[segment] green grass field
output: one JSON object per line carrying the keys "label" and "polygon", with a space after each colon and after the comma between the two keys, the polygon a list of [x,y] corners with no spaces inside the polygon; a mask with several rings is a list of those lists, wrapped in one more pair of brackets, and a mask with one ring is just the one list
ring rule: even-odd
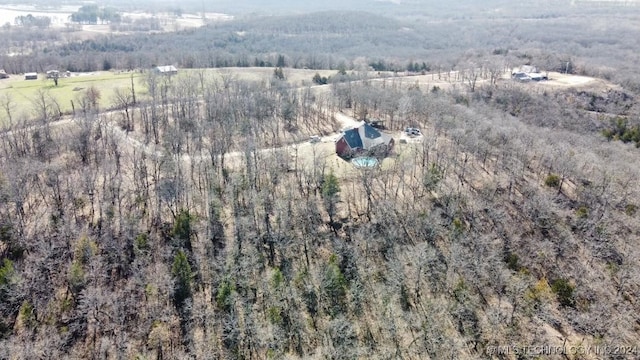
{"label": "green grass field", "polygon": [[[6,98],[10,98],[17,115],[23,114],[28,117],[31,108],[40,91],[44,91],[58,102],[63,112],[68,113],[72,110],[71,100],[73,100],[77,108],[78,104],[77,99],[88,89],[92,86],[99,90],[100,96],[99,106],[103,108],[109,107],[113,104],[114,93],[116,89],[120,88],[124,90],[130,89],[132,73],[95,72],[97,73],[78,74],[69,78],[60,78],[56,87],[52,79],[46,79],[45,74],[39,74],[38,80],[26,80],[21,76],[15,75],[11,78],[0,81],[0,102],[6,105]],[[138,73],[133,73],[135,87],[142,92],[143,88],[142,82],[144,74]],[[3,119],[6,114],[1,114],[0,119]]]}

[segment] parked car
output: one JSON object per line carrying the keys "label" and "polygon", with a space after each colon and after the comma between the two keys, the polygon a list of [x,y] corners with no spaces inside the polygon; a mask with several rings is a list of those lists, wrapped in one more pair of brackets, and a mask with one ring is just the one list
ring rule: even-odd
{"label": "parked car", "polygon": [[369,123],[371,126],[377,129],[386,129],[385,125],[383,120],[370,120]]}
{"label": "parked car", "polygon": [[406,128],[405,131],[406,135],[413,136],[420,136],[421,134],[420,130],[416,128]]}
{"label": "parked car", "polygon": [[321,140],[320,136],[316,135],[314,135],[310,136],[310,140],[309,138],[310,143],[317,143],[321,141]]}

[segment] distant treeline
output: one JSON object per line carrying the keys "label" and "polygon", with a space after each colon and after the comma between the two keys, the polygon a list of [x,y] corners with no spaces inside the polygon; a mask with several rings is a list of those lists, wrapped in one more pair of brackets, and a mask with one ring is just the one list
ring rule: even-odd
{"label": "distant treeline", "polygon": [[[284,54],[289,67],[317,69],[334,69],[341,64],[349,67],[368,66],[380,71],[389,70],[402,71],[415,68],[413,61],[419,54],[405,58],[390,58],[389,53],[401,54],[422,41],[419,33],[395,35],[402,27],[402,22],[362,12],[339,13],[335,11],[307,15],[260,18],[256,20],[243,20],[175,33],[143,34],[128,36],[109,36],[83,41],[32,49],[26,55],[5,57],[2,61],[4,68],[10,73],[19,73],[56,65],[60,68],[71,71],[85,71],[108,70],[112,68],[126,69],[145,68],[153,64],[170,63],[185,68],[201,67],[258,66],[272,67],[276,65],[278,54]],[[421,56],[417,67],[423,70],[427,67]],[[13,45],[24,45],[24,41]]]}
{"label": "distant treeline", "polygon": [[120,22],[121,16],[115,8],[109,7],[103,7],[101,8],[94,4],[81,6],[79,10],[71,15],[70,19],[74,22],[84,24],[97,24],[99,20],[102,23]]}
{"label": "distant treeline", "polygon": [[[633,22],[640,8],[631,8],[622,15],[610,9],[570,9],[581,16],[568,16],[570,10],[560,8],[552,10],[527,13],[525,18],[515,19],[510,15],[500,17],[488,14],[437,21],[423,21],[419,19],[397,19],[359,11],[329,11],[298,15],[243,17],[233,21],[172,33],[120,36],[110,35],[81,42],[64,43],[58,41],[39,46],[14,29],[7,30],[8,47],[28,48],[24,55],[0,57],[0,63],[8,72],[17,73],[54,66],[62,70],[83,71],[147,68],[154,64],[173,64],[183,68],[246,66],[274,66],[278,55],[284,55],[288,67],[316,69],[365,69],[383,71],[418,71],[451,70],[470,66],[485,67],[489,57],[494,66],[506,67],[533,64],[544,70],[565,70],[568,62],[573,72],[614,79],[640,89],[631,60],[637,57],[635,51],[640,45],[640,40],[634,36]],[[597,19],[604,19],[614,15],[618,20],[607,23],[605,32],[598,25]],[[30,36],[44,36],[33,32]]]}
{"label": "distant treeline", "polygon": [[51,24],[51,18],[47,16],[34,16],[31,14],[24,16],[20,16],[16,17],[14,21],[16,25],[25,27],[29,28],[32,27],[36,27],[41,29],[48,28]]}

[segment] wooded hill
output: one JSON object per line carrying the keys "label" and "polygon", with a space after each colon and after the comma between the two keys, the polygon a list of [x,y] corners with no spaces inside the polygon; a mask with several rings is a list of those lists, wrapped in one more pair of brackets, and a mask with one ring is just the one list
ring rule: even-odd
{"label": "wooded hill", "polygon": [[[62,117],[54,99],[43,90],[34,100],[31,117],[22,116],[9,95],[1,100],[0,170],[0,359],[79,358],[382,359],[517,359],[516,348],[550,346],[567,351],[544,356],[555,359],[619,358],[618,354],[589,352],[574,357],[571,349],[622,348],[629,357],[637,357],[640,285],[638,147],[623,141],[638,133],[637,75],[624,70],[633,66],[615,53],[606,67],[596,48],[621,48],[622,38],[608,42],[594,40],[593,47],[567,48],[574,71],[603,77],[577,86],[525,83],[494,77],[507,60],[558,63],[560,58],[524,39],[519,49],[495,48],[486,44],[459,57],[455,72],[436,71],[422,77],[381,79],[376,72],[352,71],[314,88],[287,83],[287,68],[259,81],[238,80],[231,69],[220,78],[207,77],[205,71],[169,77],[148,74],[142,86],[121,89],[109,113],[97,106],[100,93],[94,89],[79,90],[74,115]],[[421,128],[421,141],[397,142],[393,153],[374,169],[357,169],[332,155],[332,142],[312,144],[300,139],[337,132],[343,115],[382,119],[396,138],[405,127]],[[180,58],[178,54],[158,42],[157,59]],[[174,35],[183,41],[216,28]],[[149,36],[139,47],[149,46],[162,37]],[[625,30],[630,24],[620,21],[606,26]],[[581,21],[585,36],[594,29]],[[631,10],[620,19],[637,16]],[[358,62],[343,54],[347,64]],[[401,55],[387,53],[388,61]],[[282,52],[288,62],[295,56]]]}

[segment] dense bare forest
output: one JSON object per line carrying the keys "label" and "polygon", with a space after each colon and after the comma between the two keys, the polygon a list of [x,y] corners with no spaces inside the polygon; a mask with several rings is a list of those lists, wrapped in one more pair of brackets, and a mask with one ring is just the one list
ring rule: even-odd
{"label": "dense bare forest", "polygon": [[[66,42],[43,31],[57,43],[42,49],[39,41],[23,55],[5,55],[0,66],[13,73],[54,64],[63,69],[101,70],[106,60],[115,70],[145,69],[154,64],[179,63],[180,74],[168,77],[150,72],[127,88],[118,89],[108,110],[98,106],[101,91],[93,87],[77,91],[73,113],[62,113],[58,100],[42,89],[25,110],[8,87],[0,92],[0,359],[79,358],[104,359],[279,359],[283,358],[352,359],[500,359],[543,358],[564,359],[637,358],[640,327],[639,177],[640,129],[636,99],[640,94],[640,79],[634,71],[638,47],[632,29],[640,14],[640,7],[599,6],[556,7],[540,1],[540,7],[521,16],[514,11],[435,19],[435,15],[400,14],[393,18],[364,12],[329,12],[249,18],[173,34],[98,37],[84,42]],[[332,138],[350,121],[378,118],[395,137],[408,127],[421,128],[420,138],[400,141],[378,167],[358,168],[335,156]],[[516,82],[510,78],[512,66],[534,64],[549,73],[549,82]],[[212,73],[210,67],[239,66],[274,67],[269,76],[241,80],[235,68]],[[303,82],[290,80],[298,67],[331,71]],[[323,138],[318,144],[307,141],[312,134]],[[557,79],[584,81],[566,85]]]}

